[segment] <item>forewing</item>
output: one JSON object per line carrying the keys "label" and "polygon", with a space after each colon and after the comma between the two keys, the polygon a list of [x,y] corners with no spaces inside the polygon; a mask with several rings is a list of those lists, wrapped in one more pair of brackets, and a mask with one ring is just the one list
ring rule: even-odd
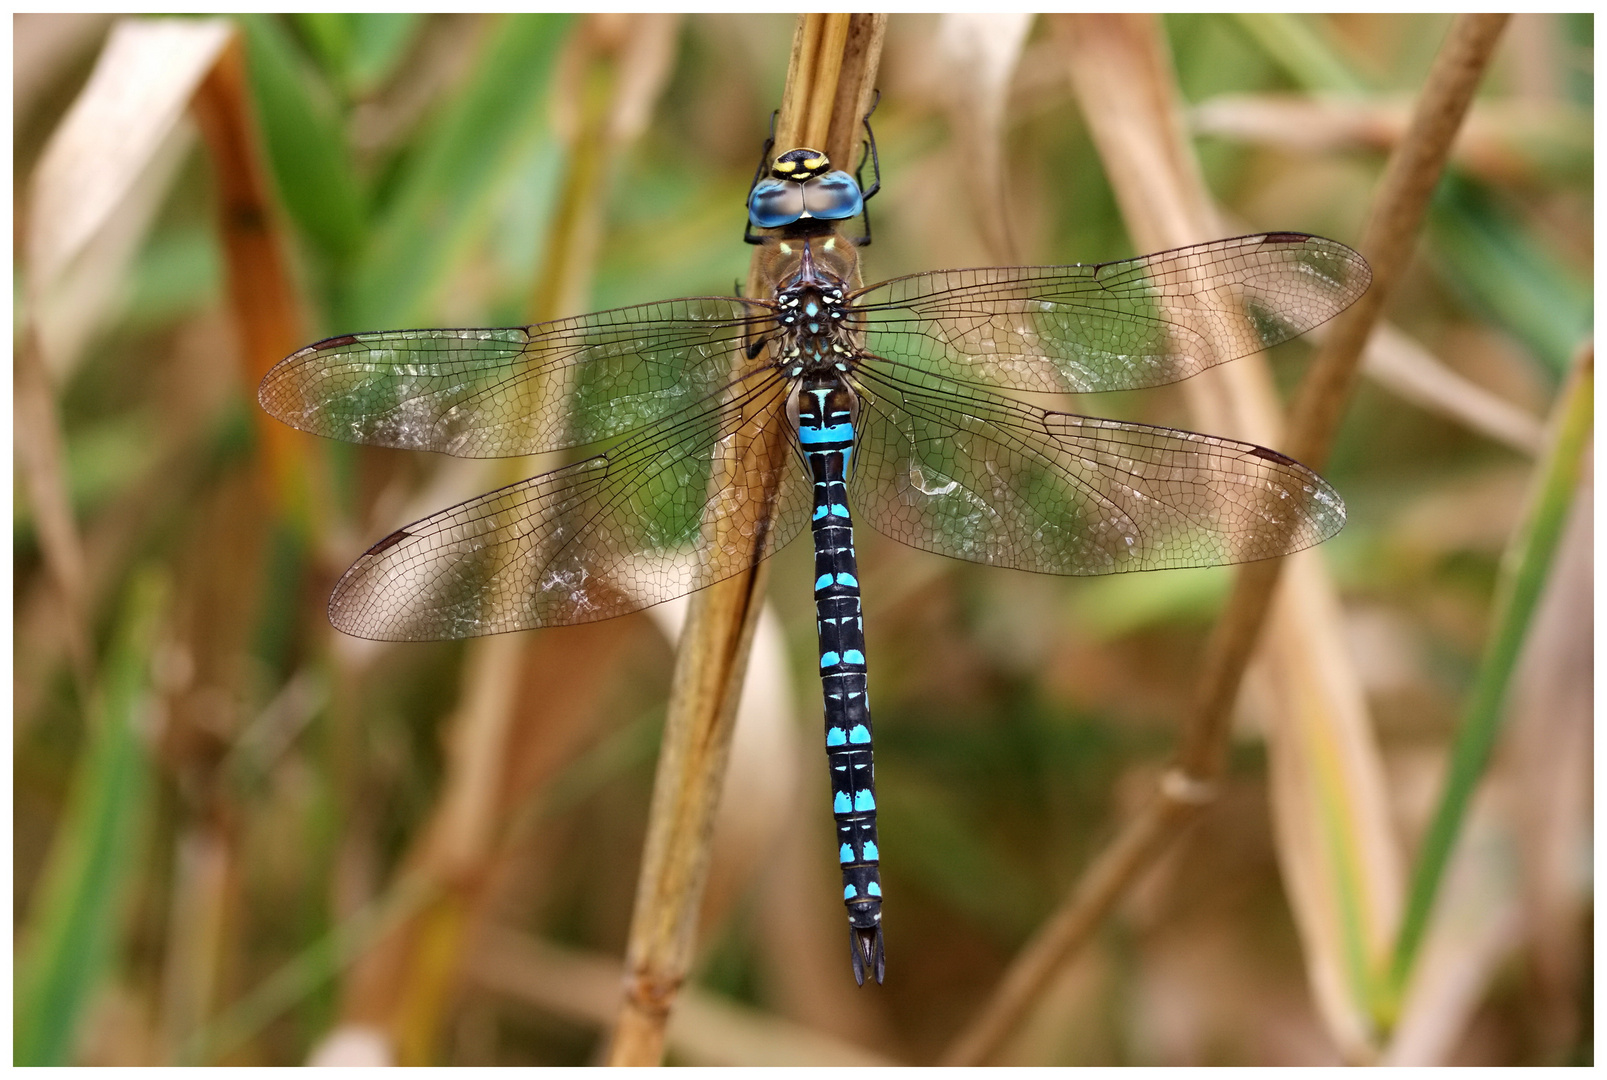
{"label": "forewing", "polygon": [[1085,575],[1246,562],[1300,550],[1334,535],[1344,524],[1344,504],[1330,485],[1294,460],[1259,446],[1172,429],[1050,412],[964,387],[907,384],[862,369],[859,376],[859,433],[850,480],[850,507],[857,519],[910,546],[979,563],[1054,574]]}
{"label": "forewing", "polygon": [[703,297],[616,309],[526,327],[392,331],[343,335],[304,348],[270,369],[258,391],[264,410],[295,428],[344,441],[473,457],[521,456],[598,442],[674,414],[759,364],[737,354],[747,337],[770,324],[763,307],[734,298]]}
{"label": "forewing", "polygon": [[[738,397],[653,424],[599,455],[476,498],[402,528],[371,548],[342,576],[329,602],[330,619],[338,629],[356,636],[386,640],[440,640],[606,619],[671,599],[734,575],[795,537],[807,519],[812,496],[785,427],[785,389],[780,379],[767,375]],[[722,483],[711,481],[717,467]]]}
{"label": "forewing", "polygon": [[1240,237],[1110,263],[940,271],[895,279],[863,289],[854,299],[854,325],[864,333],[864,350],[891,363],[948,378],[1038,392],[1097,392],[1163,385],[1288,340],[1333,317],[1363,295],[1372,276],[1360,254],[1332,240],[1301,234],[1276,233]]}

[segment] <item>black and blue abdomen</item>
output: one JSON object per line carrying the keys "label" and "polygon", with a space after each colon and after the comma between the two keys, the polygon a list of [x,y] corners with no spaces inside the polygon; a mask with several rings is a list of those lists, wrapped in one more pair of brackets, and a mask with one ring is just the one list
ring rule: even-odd
{"label": "black and blue abdomen", "polygon": [[856,980],[862,983],[867,974],[881,982],[885,964],[882,944],[871,720],[868,702],[864,635],[852,524],[847,504],[846,481],[853,450],[852,392],[837,374],[807,376],[797,392],[798,433],[814,486],[812,529],[815,541],[815,595],[825,718],[825,735],[845,904],[848,909]]}

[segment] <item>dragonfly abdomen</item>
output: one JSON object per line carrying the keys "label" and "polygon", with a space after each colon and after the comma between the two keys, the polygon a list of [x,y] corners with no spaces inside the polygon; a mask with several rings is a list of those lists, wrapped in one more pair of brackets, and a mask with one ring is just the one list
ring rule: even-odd
{"label": "dragonfly abdomen", "polygon": [[838,853],[849,920],[854,974],[862,985],[867,974],[881,983],[885,967],[881,928],[881,887],[878,867],[871,718],[867,699],[867,674],[858,571],[846,494],[847,471],[854,444],[852,393],[835,375],[825,373],[805,378],[797,393],[798,435],[814,485],[812,527],[815,544],[815,595],[825,718],[825,739],[832,785]]}

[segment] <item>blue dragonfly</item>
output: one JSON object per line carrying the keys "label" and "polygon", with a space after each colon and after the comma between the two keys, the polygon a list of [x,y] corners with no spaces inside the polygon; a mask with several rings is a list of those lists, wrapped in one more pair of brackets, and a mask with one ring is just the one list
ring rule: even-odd
{"label": "blue dragonfly", "polygon": [[264,377],[258,398],[268,413],[304,431],[350,442],[471,457],[517,456],[595,447],[568,465],[496,490],[402,527],[368,549],[339,580],[328,604],[331,623],[349,635],[400,642],[451,639],[604,620],[682,596],[751,568],[809,527],[814,535],[816,608],[827,749],[854,978],[883,980],[885,967],[866,651],[853,532],[855,519],[911,547],[990,565],[1064,576],[1232,564],[1284,555],[1334,536],[1346,519],[1341,496],[1314,472],[1274,450],[1213,436],[1045,409],[1029,398],[1166,385],[1290,339],[1338,314],[1368,288],[1371,270],[1355,251],[1328,239],[1290,232],[1243,236],[1109,263],[930,271],[863,286],[856,238],[838,231],[875,194],[810,147],[782,152],[749,191],[748,224],[773,296],[680,298],[519,327],[355,332],[317,342],[284,359]]}

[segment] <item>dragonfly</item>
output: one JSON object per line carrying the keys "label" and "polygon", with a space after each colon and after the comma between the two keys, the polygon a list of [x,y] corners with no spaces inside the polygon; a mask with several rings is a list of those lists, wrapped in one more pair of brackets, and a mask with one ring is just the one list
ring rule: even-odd
{"label": "dragonfly", "polygon": [[809,528],[814,539],[818,651],[837,846],[855,982],[884,981],[885,964],[867,656],[853,528],[857,521],[909,546],[972,562],[1046,574],[1089,575],[1238,563],[1286,555],[1332,537],[1345,523],[1344,501],[1330,484],[1288,456],[1247,442],[1048,409],[1042,397],[1163,386],[1295,337],[1340,313],[1367,289],[1372,273],[1358,252],[1329,239],[1292,232],[1259,233],[1106,263],[944,270],[862,284],[858,238],[841,232],[877,189],[832,166],[824,153],[802,146],[780,153],[750,188],[747,224],[772,295],[684,297],[518,327],[351,332],[304,347],[269,370],[258,391],[263,409],[295,428],[348,442],[469,457],[525,456],[573,449],[578,459],[403,526],[373,545],[340,577],[327,606],[333,626],[357,637],[401,641],[454,639],[608,619],[682,596],[748,570]]}

